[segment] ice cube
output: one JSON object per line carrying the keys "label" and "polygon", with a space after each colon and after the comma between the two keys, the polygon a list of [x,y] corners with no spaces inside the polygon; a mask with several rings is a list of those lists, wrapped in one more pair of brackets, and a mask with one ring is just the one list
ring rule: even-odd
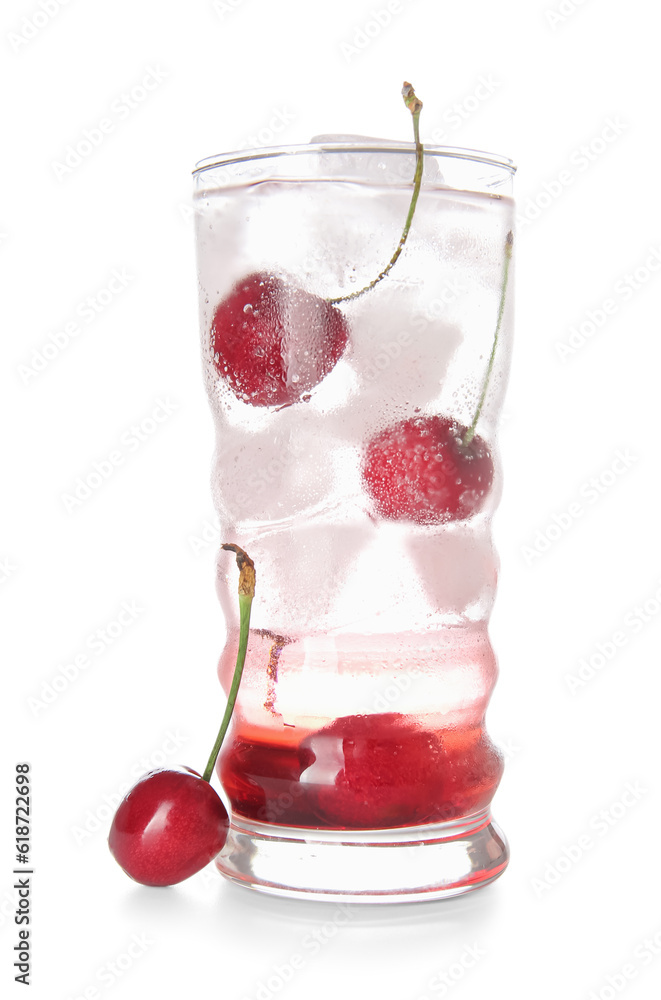
{"label": "ice cube", "polygon": [[411,535],[408,544],[408,550],[417,569],[430,606],[434,614],[459,614],[472,605],[483,613],[493,600],[497,576],[497,562],[488,528],[482,525],[481,529],[472,524],[430,534]]}
{"label": "ice cube", "polygon": [[326,453],[321,449],[318,431],[305,426],[291,427],[291,417],[286,413],[278,431],[252,434],[241,433],[237,428],[230,433],[220,430],[213,471],[213,489],[219,515],[223,521],[244,522],[277,521],[308,513],[325,499],[332,488],[332,470]]}
{"label": "ice cube", "polygon": [[419,290],[395,285],[387,287],[385,281],[354,305],[351,320],[352,339],[345,361],[354,374],[353,395],[350,405],[335,410],[327,409],[325,430],[348,442],[361,446],[374,434],[382,430],[386,424],[415,416],[424,411],[437,411],[440,395],[449,367],[462,338],[460,328],[442,317],[432,318],[419,311]]}
{"label": "ice cube", "polygon": [[[325,134],[312,137],[311,143],[322,146],[321,165],[326,175],[351,179],[358,178],[379,184],[412,183],[416,166],[415,143],[348,134]],[[424,163],[423,184],[437,186],[444,184],[438,157],[426,155]],[[355,148],[351,151],[331,148],[335,146],[350,145]]]}
{"label": "ice cube", "polygon": [[[268,526],[248,537],[246,545],[257,566],[260,579],[269,583],[262,589],[255,621],[284,634],[303,634],[326,628],[333,624],[356,617],[355,590],[346,584],[360,554],[374,537],[374,527],[366,517],[362,522],[347,523],[308,517],[298,517],[288,525]],[[347,609],[342,605],[353,596],[353,604]]]}

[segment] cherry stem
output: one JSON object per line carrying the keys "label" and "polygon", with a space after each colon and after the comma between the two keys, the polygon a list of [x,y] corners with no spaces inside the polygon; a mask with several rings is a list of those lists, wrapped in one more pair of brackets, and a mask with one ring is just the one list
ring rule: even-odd
{"label": "cherry stem", "polygon": [[240,572],[238,589],[240,616],[239,645],[234,673],[222,722],[203,775],[203,780],[210,781],[222,743],[226,734],[236,701],[245,661],[249,634],[251,607],[255,592],[255,574],[254,563],[243,549],[233,543],[225,543],[220,548],[236,552],[237,564]]}
{"label": "cherry stem", "polygon": [[412,222],[420,191],[423,171],[423,157],[424,149],[419,136],[419,120],[420,112],[423,106],[422,101],[417,97],[411,84],[404,81],[402,92],[405,104],[411,112],[413,119],[413,125],[416,150],[416,165],[414,177],[414,188],[407,217],[397,248],[386,267],[367,285],[361,289],[346,295],[333,298],[326,300],[333,305],[354,299],[370,290],[388,274],[398,259],[406,242]]}
{"label": "cherry stem", "polygon": [[493,368],[501,325],[504,313],[509,270],[512,255],[513,239],[513,233],[509,231],[506,238],[504,262],[499,305],[497,320],[492,348],[484,380],[480,399],[471,424],[463,438],[463,446],[469,445],[475,433],[476,428],[486,397],[488,387]]}

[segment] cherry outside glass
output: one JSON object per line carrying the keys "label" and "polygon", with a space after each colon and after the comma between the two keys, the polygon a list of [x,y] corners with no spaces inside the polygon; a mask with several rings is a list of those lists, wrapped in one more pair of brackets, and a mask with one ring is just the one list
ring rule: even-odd
{"label": "cherry outside glass", "polygon": [[[256,562],[257,583],[245,669],[232,722],[218,761],[218,773],[232,810],[229,838],[216,863],[225,877],[271,894],[371,902],[396,902],[451,896],[485,885],[502,873],[509,859],[506,841],[491,817],[491,800],[503,773],[502,756],[485,731],[485,713],[498,671],[487,628],[498,575],[490,524],[502,488],[496,433],[509,367],[512,326],[512,162],[504,158],[469,150],[424,146],[422,185],[402,251],[389,268],[412,204],[416,145],[324,136],[310,144],[229,154],[201,161],[194,174],[203,371],[217,433],[211,485],[223,541],[238,543]],[[218,673],[227,693],[234,668],[239,633],[235,567],[225,552],[218,563],[217,586],[228,634]]]}

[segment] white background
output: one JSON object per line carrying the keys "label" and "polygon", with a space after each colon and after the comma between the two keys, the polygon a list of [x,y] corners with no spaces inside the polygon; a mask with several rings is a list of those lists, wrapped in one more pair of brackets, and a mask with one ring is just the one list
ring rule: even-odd
{"label": "white background", "polygon": [[[314,997],[477,998],[489,991],[515,999],[653,998],[661,980],[661,918],[659,914],[658,642],[660,619],[658,404],[659,276],[661,237],[658,192],[658,32],[647,0],[541,0],[405,0],[375,21],[387,0],[193,2],[58,1],[7,0],[0,16],[3,103],[1,177],[3,482],[0,545],[4,724],[12,743],[3,742],[0,889],[2,980],[13,978],[12,782],[16,760],[32,761],[34,797],[33,998],[219,996],[229,1000]],[[506,486],[494,527],[503,570],[491,631],[502,671],[489,714],[490,731],[508,751],[509,764],[493,810],[512,844],[512,865],[492,887],[456,901],[353,909],[343,925],[333,904],[280,901],[235,888],[210,871],[170,890],[148,890],[129,883],[107,852],[108,799],[155,762],[204,765],[223,705],[214,670],[224,634],[213,582],[215,539],[193,550],[212,512],[208,478],[214,440],[199,365],[190,171],[196,159],[250,142],[297,143],[326,131],[409,138],[410,120],[398,94],[405,77],[423,98],[422,138],[504,153],[518,162],[517,342],[501,437]],[[68,511],[63,496],[120,446],[125,461],[85,502]],[[127,275],[125,288],[88,324],[79,305],[106,287],[114,269]],[[135,451],[118,443],[150,414],[160,399],[173,411]],[[105,117],[112,123],[99,146],[66,173],[56,166]],[[115,621],[124,602],[137,608],[130,626],[100,655],[89,638]],[[35,358],[72,321],[79,333],[37,372]],[[45,690],[82,653],[87,664],[41,708]],[[151,72],[152,92],[128,111],[125,97]],[[560,356],[574,326],[593,334]],[[288,977],[295,953],[304,966]]]}

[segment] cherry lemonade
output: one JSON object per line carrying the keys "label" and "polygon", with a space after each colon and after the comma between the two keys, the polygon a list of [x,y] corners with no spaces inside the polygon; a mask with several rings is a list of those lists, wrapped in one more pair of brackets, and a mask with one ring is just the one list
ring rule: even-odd
{"label": "cherry lemonade", "polygon": [[[222,872],[245,884],[282,894],[392,900],[450,895],[491,881],[507,864],[507,846],[490,816],[490,803],[502,773],[502,758],[484,729],[485,713],[498,671],[487,629],[498,574],[490,527],[502,484],[495,435],[508,372],[511,342],[512,164],[481,153],[369,140],[324,137],[310,145],[205,160],[196,171],[196,219],[204,375],[217,433],[211,488],[223,535],[235,538],[254,558],[259,581],[241,687],[217,770],[231,806],[230,837],[217,862]],[[226,691],[232,681],[239,622],[225,559],[218,566],[218,594],[229,634],[218,672]],[[411,223],[395,265],[386,269],[408,214]],[[411,217],[415,163],[422,168]],[[381,847],[396,846],[387,863]]]}

